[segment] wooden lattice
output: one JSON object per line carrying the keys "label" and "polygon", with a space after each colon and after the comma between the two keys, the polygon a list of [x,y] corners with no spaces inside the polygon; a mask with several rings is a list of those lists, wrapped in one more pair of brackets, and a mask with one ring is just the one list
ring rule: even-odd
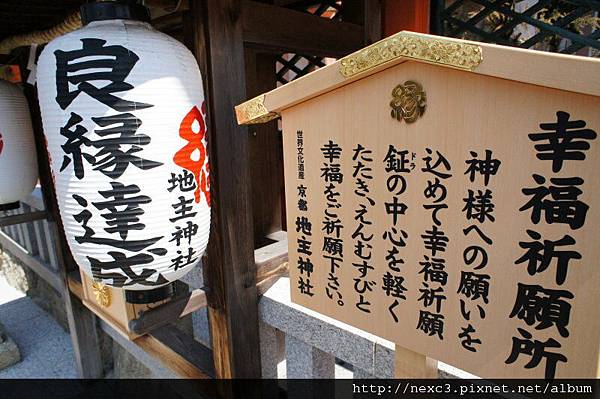
{"label": "wooden lattice", "polygon": [[[276,70],[278,85],[284,84],[326,65],[327,59],[313,56],[290,53],[285,53],[277,58]],[[320,16],[327,19],[342,20],[342,0],[330,0],[328,1],[300,1],[293,3],[287,7]]]}
{"label": "wooden lattice", "polygon": [[443,35],[506,45],[572,54],[595,56],[600,56],[600,1],[590,0],[448,0],[437,2],[432,25],[438,33]]}

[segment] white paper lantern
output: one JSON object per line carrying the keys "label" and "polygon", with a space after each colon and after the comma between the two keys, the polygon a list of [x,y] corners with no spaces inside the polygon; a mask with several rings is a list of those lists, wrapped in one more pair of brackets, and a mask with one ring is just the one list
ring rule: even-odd
{"label": "white paper lantern", "polygon": [[0,210],[7,210],[19,207],[18,201],[28,196],[33,190],[38,179],[37,158],[31,120],[27,101],[20,88],[16,85],[0,79]]}
{"label": "white paper lantern", "polygon": [[133,20],[114,19],[94,21],[49,43],[40,55],[37,76],[40,105],[56,188],[58,204],[70,248],[78,265],[96,281],[130,290],[151,290],[178,279],[197,265],[207,246],[210,222],[210,201],[208,173],[206,112],[201,75],[195,59],[189,50],[176,40],[153,29],[148,23]]}

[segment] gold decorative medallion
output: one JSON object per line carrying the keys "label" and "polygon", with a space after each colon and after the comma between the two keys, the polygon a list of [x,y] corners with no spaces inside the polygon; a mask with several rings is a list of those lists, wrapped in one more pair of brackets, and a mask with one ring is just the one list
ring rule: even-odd
{"label": "gold decorative medallion", "polygon": [[110,288],[103,284],[98,282],[92,282],[92,290],[97,303],[103,307],[108,307],[111,303],[111,295]]}
{"label": "gold decorative medallion", "polygon": [[421,84],[410,80],[396,86],[392,91],[392,99],[390,102],[391,112],[391,116],[399,121],[403,120],[407,123],[413,123],[424,114],[426,107],[426,95]]}
{"label": "gold decorative medallion", "polygon": [[464,70],[474,70],[483,60],[481,47],[475,44],[453,41],[437,37],[431,37],[405,32],[400,32],[341,59],[339,72],[347,78],[369,70],[387,62],[399,58],[408,58],[434,64],[438,64]]}
{"label": "gold decorative medallion", "polygon": [[278,113],[269,111],[264,104],[265,95],[261,95],[245,102],[235,107],[238,124],[242,125],[257,124],[264,123],[277,118],[280,116]]}

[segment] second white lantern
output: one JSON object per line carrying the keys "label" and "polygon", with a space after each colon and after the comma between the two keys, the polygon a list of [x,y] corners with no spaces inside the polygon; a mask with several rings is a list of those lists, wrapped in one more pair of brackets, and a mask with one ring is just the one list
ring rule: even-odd
{"label": "second white lantern", "polygon": [[201,75],[194,56],[181,43],[155,30],[147,23],[133,19],[145,14],[132,6],[102,4],[109,13],[95,13],[93,2],[82,9],[86,25],[81,29],[58,38],[47,45],[40,57],[37,77],[40,103],[60,212],[70,248],[79,266],[97,282],[130,290],[150,290],[180,278],[198,263],[207,245],[210,222],[210,201],[206,114]]}
{"label": "second white lantern", "polygon": [[31,193],[34,188],[38,178],[37,158],[31,120],[27,101],[20,88],[16,85],[0,79],[0,210],[7,210],[19,208],[19,200],[23,199]]}

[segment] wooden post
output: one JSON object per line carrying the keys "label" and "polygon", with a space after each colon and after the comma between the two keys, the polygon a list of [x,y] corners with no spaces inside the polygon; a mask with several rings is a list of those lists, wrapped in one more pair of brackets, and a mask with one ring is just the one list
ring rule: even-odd
{"label": "wooden post", "polygon": [[[284,210],[285,206],[284,189],[283,166],[282,135],[278,130],[276,121],[249,127],[249,146],[252,207],[254,230],[254,248],[262,247],[266,244],[265,237],[270,234],[282,230],[285,223]],[[277,80],[275,72],[276,56],[272,54],[259,53],[250,49],[245,49],[247,98],[250,98],[275,88]]]}
{"label": "wooden post", "polygon": [[369,45],[381,39],[382,35],[382,0],[362,0],[360,1],[356,1],[344,3],[343,13],[345,21],[355,23],[363,26],[363,46]]}
{"label": "wooden post", "polygon": [[[44,136],[36,89],[32,86],[24,83],[24,91],[29,105],[32,121],[38,161],[39,178],[51,233],[55,238],[59,274],[65,291],[60,292],[66,311],[78,375],[82,378],[100,378],[104,375],[98,337],[96,316],[86,308],[69,290],[67,278],[68,271],[77,269],[77,267],[69,250],[65,237],[57,206],[54,186]],[[21,73],[24,78],[28,72],[25,67],[27,60],[21,56]]]}
{"label": "wooden post", "polygon": [[394,372],[395,378],[429,379],[436,379],[438,375],[437,368],[437,360],[429,358],[421,354],[402,347],[397,343],[395,346],[395,368]]}
{"label": "wooden post", "polygon": [[205,269],[205,280],[208,290],[209,313],[216,378],[260,378],[260,356],[256,280],[253,246],[252,208],[250,198],[247,130],[237,126],[233,107],[246,99],[246,92],[243,39],[240,0],[205,0],[191,2],[191,8],[195,41],[195,54],[201,66],[206,65],[204,72],[207,90],[209,121],[209,154],[211,166],[211,184],[212,210],[211,233],[204,265]]}

